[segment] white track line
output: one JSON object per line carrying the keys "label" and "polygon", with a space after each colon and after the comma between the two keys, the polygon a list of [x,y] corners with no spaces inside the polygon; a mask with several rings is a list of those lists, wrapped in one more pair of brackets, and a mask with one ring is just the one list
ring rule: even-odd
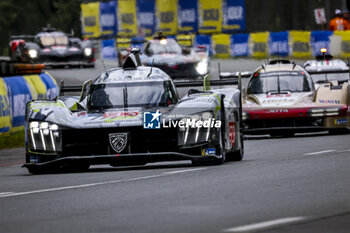
{"label": "white track line", "polygon": [[325,150],[323,151],[314,152],[306,153],[303,155],[311,155],[322,154],[331,152],[335,152],[335,150]]}
{"label": "white track line", "polygon": [[194,169],[178,170],[175,171],[165,172],[162,174],[176,174],[190,172],[204,170],[208,168],[196,168]]}
{"label": "white track line", "polygon": [[0,192],[0,197],[4,195],[12,194],[14,192]]}
{"label": "white track line", "polygon": [[[130,181],[144,180],[149,179],[163,177],[173,175],[180,173],[180,171],[175,171],[172,173],[170,172],[157,175],[153,175],[133,178],[121,180],[116,180],[101,182],[85,184],[80,185],[66,186],[54,188],[45,189],[37,190],[22,192],[12,192],[0,193],[0,198],[7,197],[19,196],[33,194],[41,193],[58,191],[65,190],[75,189],[89,187],[103,185],[109,184],[122,183]],[[202,168],[198,169],[192,169],[182,170],[181,169],[181,173],[186,172],[191,172],[200,170],[204,170],[206,168]]]}
{"label": "white track line", "polygon": [[287,218],[282,218],[268,221],[257,223],[247,225],[236,227],[225,229],[224,232],[244,232],[249,231],[262,229],[290,223],[298,222],[306,219],[306,217],[289,217]]}

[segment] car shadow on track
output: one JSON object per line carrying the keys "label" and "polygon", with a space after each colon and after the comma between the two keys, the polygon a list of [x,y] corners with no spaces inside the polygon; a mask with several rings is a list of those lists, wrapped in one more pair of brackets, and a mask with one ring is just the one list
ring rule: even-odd
{"label": "car shadow on track", "polygon": [[154,170],[174,168],[192,168],[195,166],[192,166],[191,162],[185,163],[183,161],[180,163],[158,164],[152,164],[133,166],[125,166],[115,167],[111,167],[107,165],[102,167],[98,166],[91,167],[87,172],[91,173],[92,172],[108,172],[125,171],[144,170]]}
{"label": "car shadow on track", "polygon": [[346,135],[350,135],[345,133],[344,134],[340,134],[334,135],[328,133],[328,131],[323,131],[321,132],[303,133],[296,133],[295,135],[291,136],[271,136],[267,134],[265,135],[245,135],[244,141],[245,140],[257,140],[276,139],[283,139],[296,138],[300,138],[319,137],[329,136]]}

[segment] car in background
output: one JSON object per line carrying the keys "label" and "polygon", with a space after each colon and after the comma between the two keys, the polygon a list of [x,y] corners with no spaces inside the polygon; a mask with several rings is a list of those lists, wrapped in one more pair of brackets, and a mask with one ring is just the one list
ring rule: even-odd
{"label": "car in background", "polygon": [[348,84],[344,84],[341,88],[333,88],[329,85],[320,86],[317,90],[308,72],[302,67],[287,60],[273,60],[269,64],[263,65],[256,69],[251,76],[244,96],[243,107],[243,116],[245,120],[245,134],[269,134],[272,136],[290,136],[300,132],[310,132],[328,130],[331,132],[347,131],[350,126],[349,95],[349,89]]}
{"label": "car in background", "polygon": [[64,67],[69,66],[90,67],[94,67],[95,63],[95,50],[92,41],[88,40],[82,40],[78,38],[74,38],[62,32],[50,27],[42,29],[44,30],[34,36],[28,35],[11,36],[11,40],[9,44],[9,56],[11,60],[16,62],[37,63],[41,63],[48,67]]}
{"label": "car in background", "polygon": [[[242,160],[244,151],[241,123],[240,90],[234,89],[215,90],[203,92],[191,89],[183,98],[179,99],[177,91],[171,78],[159,68],[141,66],[137,52],[130,54],[122,67],[109,70],[103,73],[93,81],[87,81],[82,88],[76,88],[82,92],[80,97],[59,96],[55,101],[35,100],[28,103],[26,109],[26,162],[24,166],[32,173],[50,172],[64,170],[85,170],[92,164],[108,164],[112,166],[131,165],[142,165],[153,162],[173,160],[191,160],[194,165],[205,163],[221,164],[226,160]],[[61,93],[74,90],[74,87],[61,87]]]}
{"label": "car in background", "polygon": [[[159,68],[169,75],[172,79],[197,79],[204,76],[209,73],[209,59],[208,52],[204,47],[180,46],[177,40],[171,38],[167,38],[161,34],[148,41],[143,41],[142,55],[140,57],[143,64],[147,66],[151,66]],[[124,61],[131,50],[129,49],[118,49],[118,57],[121,65]],[[191,41],[190,37],[188,40]]]}
{"label": "car in background", "polygon": [[335,86],[341,85],[349,82],[350,73],[349,66],[343,61],[339,59],[335,59],[330,55],[326,55],[324,56],[317,56],[315,60],[310,60],[306,61],[303,65],[304,69],[309,73],[314,82],[317,89],[320,85],[329,83]]}

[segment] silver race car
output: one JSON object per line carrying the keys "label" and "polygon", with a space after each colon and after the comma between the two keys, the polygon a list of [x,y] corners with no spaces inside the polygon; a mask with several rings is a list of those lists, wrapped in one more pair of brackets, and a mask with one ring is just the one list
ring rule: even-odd
{"label": "silver race car", "polygon": [[[137,53],[132,53],[127,59],[122,67],[109,70],[103,73],[93,81],[88,81],[83,85],[80,97],[59,96],[55,101],[34,100],[28,103],[26,110],[26,163],[22,166],[27,167],[30,173],[53,172],[64,170],[83,170],[94,164],[108,164],[112,166],[129,165],[142,165],[152,162],[174,160],[191,160],[194,165],[210,163],[219,164],[227,160],[242,160],[244,151],[241,124],[240,92],[236,89],[225,89],[202,92],[195,90],[191,90],[180,100],[173,82],[168,75],[158,68],[141,66],[139,57]],[[76,87],[61,87],[61,93],[76,90]]]}

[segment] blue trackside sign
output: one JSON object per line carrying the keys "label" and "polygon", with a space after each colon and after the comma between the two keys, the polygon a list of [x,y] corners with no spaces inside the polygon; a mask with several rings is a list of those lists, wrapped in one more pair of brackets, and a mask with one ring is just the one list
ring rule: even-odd
{"label": "blue trackside sign", "polygon": [[161,114],[158,109],[156,112],[144,112],[143,127],[145,129],[160,129],[161,127]]}

